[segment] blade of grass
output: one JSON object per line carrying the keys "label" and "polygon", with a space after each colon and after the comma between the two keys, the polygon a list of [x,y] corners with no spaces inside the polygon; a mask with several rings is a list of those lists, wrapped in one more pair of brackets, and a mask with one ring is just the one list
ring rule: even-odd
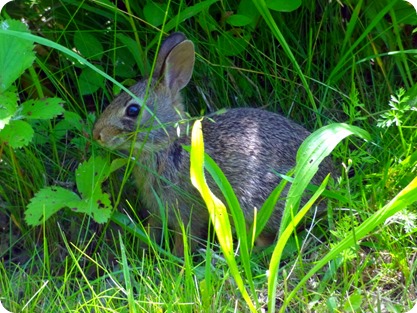
{"label": "blade of grass", "polygon": [[389,217],[417,201],[417,176],[412,181],[385,206],[376,212],[359,226],[354,229],[354,231],[332,248],[332,250],[325,256],[304,276],[298,284],[284,300],[283,306],[281,307],[280,312],[284,312],[292,298],[296,295],[297,292],[313,275],[330,261],[334,259],[344,250],[349,248],[355,244],[355,239],[357,241],[363,238],[379,225],[385,221]]}
{"label": "blade of grass", "polygon": [[[256,7],[269,27],[272,33],[278,40],[287,56],[290,60],[299,76],[302,83],[304,87],[314,112],[318,113],[318,109],[312,93],[310,89],[309,84],[300,66],[291,50],[291,48],[288,44],[285,38],[279,29],[271,13],[264,0],[253,0],[253,2]],[[318,124],[321,128],[322,124],[320,117],[320,114],[316,114]]]}
{"label": "blade of grass", "polygon": [[321,128],[309,136],[302,144],[297,152],[295,172],[294,173],[295,178],[289,190],[286,205],[281,222],[280,231],[280,236],[289,224],[291,219],[295,214],[299,205],[299,201],[307,186],[318,170],[320,164],[331,152],[341,140],[350,135],[354,134],[369,141],[370,137],[369,133],[358,127],[342,123],[334,123]]}
{"label": "blade of grass", "polygon": [[[287,199],[281,222],[277,246],[274,251],[270,266],[270,276],[268,280],[268,306],[272,312],[275,312],[275,298],[279,264],[282,251],[290,235],[288,232],[294,228],[299,218],[303,217],[311,205],[306,208],[306,206],[296,215],[303,194],[309,183],[317,172],[320,164],[331,152],[339,142],[348,136],[354,134],[364,139],[370,140],[370,135],[361,128],[341,123],[335,123],[323,127],[312,134],[304,140],[297,153],[294,180],[287,195]],[[320,187],[314,195],[321,194]]]}
{"label": "blade of grass", "polygon": [[297,226],[314,203],[319,197],[325,189],[327,185],[330,176],[327,176],[314,194],[306,204],[294,217],[289,225],[285,229],[280,236],[278,241],[274,249],[271,259],[269,268],[268,285],[268,302],[269,312],[275,312],[275,303],[277,286],[277,282],[279,266],[282,254],[286,245],[286,244],[290,237],[295,231]]}
{"label": "blade of grass", "polygon": [[232,230],[225,205],[212,193],[206,181],[204,174],[204,145],[201,124],[201,120],[197,120],[194,124],[192,129],[191,146],[191,154],[190,159],[191,163],[190,174],[192,183],[198,190],[207,206],[211,220],[219,242],[221,249],[236,283],[251,312],[257,312],[254,304],[245,287],[245,285],[234,256]]}
{"label": "blade of grass", "polygon": [[204,167],[214,180],[221,191],[226,200],[230,212],[232,216],[235,232],[239,242],[240,259],[243,265],[246,277],[246,280],[252,293],[255,294],[255,287],[252,278],[252,271],[250,263],[250,252],[254,244],[250,245],[249,244],[246,228],[246,221],[239,202],[232,187],[223,172],[220,168],[208,154],[204,154]]}

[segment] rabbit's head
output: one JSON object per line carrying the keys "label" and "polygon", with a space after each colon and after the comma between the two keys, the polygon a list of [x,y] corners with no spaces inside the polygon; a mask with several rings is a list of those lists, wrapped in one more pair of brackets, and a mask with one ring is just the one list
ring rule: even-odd
{"label": "rabbit's head", "polygon": [[151,151],[159,150],[167,145],[176,137],[180,127],[178,122],[185,117],[180,91],[188,84],[192,74],[195,56],[193,43],[187,39],[182,33],[174,33],[161,44],[152,78],[140,81],[129,89],[136,96],[134,97],[125,92],[116,97],[104,111],[95,124],[93,131],[93,137],[103,145],[113,149],[129,149],[133,141],[136,148]]}

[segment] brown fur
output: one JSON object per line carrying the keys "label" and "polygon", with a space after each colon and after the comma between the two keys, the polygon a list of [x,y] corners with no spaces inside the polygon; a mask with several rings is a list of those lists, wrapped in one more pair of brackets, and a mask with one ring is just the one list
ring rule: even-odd
{"label": "brown fur", "polygon": [[[156,231],[151,235],[158,239],[159,235],[157,229],[161,226],[159,206],[154,194],[158,195],[163,204],[167,206],[168,225],[177,235],[175,239],[175,254],[182,255],[183,241],[176,211],[180,213],[180,217],[184,225],[190,225],[190,234],[199,238],[206,235],[209,218],[207,211],[189,178],[190,168],[189,153],[181,148],[191,142],[185,131],[184,111],[180,92],[188,83],[192,74],[194,62],[194,45],[180,33],[174,33],[163,42],[159,53],[154,74],[151,80],[151,87],[147,91],[148,80],[140,81],[130,89],[139,99],[134,99],[126,93],[122,93],[106,109],[95,124],[94,131],[94,138],[104,145],[116,149],[129,149],[135,137],[134,147],[138,163],[133,172],[143,203],[151,215],[150,226]],[[222,169],[233,188],[243,210],[248,226],[253,222],[254,208],[259,209],[280,180],[276,173],[286,174],[295,164],[296,153],[301,143],[310,133],[304,128],[280,115],[255,108],[237,108],[204,119],[202,126],[206,151]],[[264,244],[270,243],[278,232],[284,203],[280,201],[268,222],[260,240]],[[332,171],[332,162],[326,158],[312,182],[319,184],[327,174]],[[137,119],[125,115],[129,105],[138,102],[143,108]],[[208,183],[216,195],[220,197],[220,191],[209,178]]]}

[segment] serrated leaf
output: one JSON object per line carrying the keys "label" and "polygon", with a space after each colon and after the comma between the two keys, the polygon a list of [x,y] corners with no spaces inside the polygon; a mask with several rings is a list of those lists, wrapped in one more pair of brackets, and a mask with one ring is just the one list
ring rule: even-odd
{"label": "serrated leaf", "polygon": [[291,12],[299,8],[302,4],[301,0],[294,0],[290,1],[284,0],[265,0],[266,6],[270,9],[275,11],[284,12]]}
{"label": "serrated leaf", "polygon": [[244,15],[238,14],[234,14],[230,16],[229,16],[226,21],[229,24],[236,27],[240,27],[248,25],[252,22],[252,20],[251,18]]}
{"label": "serrated leaf", "polygon": [[45,220],[49,219],[50,217],[61,209],[68,206],[68,203],[75,201],[79,199],[78,195],[71,191],[57,186],[53,186],[42,189],[38,192],[34,196],[29,203],[25,212],[25,220],[28,225],[34,226],[39,225]]}
{"label": "serrated leaf", "polygon": [[89,160],[79,165],[76,171],[76,182],[78,190],[82,194],[83,198],[88,198],[95,194],[96,194],[97,190],[101,190],[101,185],[110,173],[110,166],[107,160],[101,157],[91,157]]}
{"label": "serrated leaf", "polygon": [[147,2],[143,9],[143,13],[146,21],[152,25],[157,27],[159,26],[163,23],[165,15],[166,5],[161,5],[156,3],[152,1],[147,1]]}
{"label": "serrated leaf", "polygon": [[16,92],[8,91],[3,92],[5,93],[0,94],[0,131],[8,124],[11,118],[15,113],[17,109],[17,102],[18,100]]}
{"label": "serrated leaf", "polygon": [[76,31],[74,37],[74,43],[77,50],[86,58],[93,60],[100,60],[104,54],[103,47],[101,43],[97,38],[98,37],[86,32]]}
{"label": "serrated leaf", "polygon": [[34,131],[30,124],[24,121],[20,120],[11,120],[0,132],[0,141],[4,142],[13,148],[20,148],[28,144],[32,140],[34,133]]}
{"label": "serrated leaf", "polygon": [[80,213],[84,213],[90,216],[98,223],[103,223],[107,222],[111,215],[112,208],[110,200],[108,194],[103,193],[99,190],[96,190],[92,196],[87,198],[84,198],[80,200],[76,200],[68,203],[68,206],[75,212]]}
{"label": "serrated leaf", "polygon": [[[79,90],[81,95],[88,95],[93,93],[99,89],[99,88],[103,88],[105,83],[105,78],[101,75],[95,71],[90,68],[84,68],[81,73],[78,81],[79,85]],[[100,69],[101,70],[103,70],[103,68],[99,66],[96,67]]]}
{"label": "serrated leaf", "polygon": [[59,98],[47,98],[39,100],[29,100],[21,104],[22,109],[20,113],[23,118],[32,119],[50,119],[55,117],[63,113],[64,109],[62,106],[63,100]]}
{"label": "serrated leaf", "polygon": [[[0,35],[0,42],[0,94],[9,88],[12,84],[27,68],[31,66],[35,58],[35,54],[33,50],[34,44],[33,42],[13,36],[5,35]],[[19,21],[15,20],[6,20],[0,22],[0,29],[24,32],[28,32],[27,26]]]}

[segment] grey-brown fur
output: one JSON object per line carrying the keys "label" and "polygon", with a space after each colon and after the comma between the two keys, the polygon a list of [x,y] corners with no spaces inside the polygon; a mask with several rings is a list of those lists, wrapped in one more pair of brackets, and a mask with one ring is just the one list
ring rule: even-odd
{"label": "grey-brown fur", "polygon": [[[135,137],[135,152],[138,158],[134,174],[139,193],[146,208],[150,213],[150,227],[155,230],[153,234],[157,239],[160,225],[160,209],[154,194],[155,192],[167,208],[169,227],[177,233],[181,234],[177,216],[179,211],[182,222],[189,227],[191,235],[198,237],[205,237],[209,220],[207,212],[189,178],[189,153],[182,149],[182,144],[189,144],[190,140],[185,130],[186,121],[180,92],[188,83],[191,77],[194,63],[194,45],[180,33],[174,33],[165,40],[161,46],[151,84],[151,89],[147,90],[148,79],[141,81],[130,89],[136,95],[143,100],[146,94],[146,105],[149,110],[143,109],[138,118],[127,117],[130,106],[135,110],[137,101],[124,92],[114,100],[98,119],[94,128],[94,137],[104,145],[116,149],[129,149]],[[259,209],[280,180],[276,173],[286,174],[295,164],[295,157],[299,146],[310,133],[304,128],[280,115],[259,109],[247,108],[229,109],[224,113],[205,118],[202,125],[206,152],[214,159],[224,172],[235,191],[245,215],[248,226],[252,223],[255,208]],[[284,202],[278,204],[261,237],[262,243],[270,243],[278,231]],[[312,182],[318,184],[332,169],[331,161],[326,159]],[[175,239],[175,253],[182,255],[182,238],[179,234]],[[209,184],[220,198],[219,190],[210,179]],[[141,120],[137,126],[137,118]]]}

